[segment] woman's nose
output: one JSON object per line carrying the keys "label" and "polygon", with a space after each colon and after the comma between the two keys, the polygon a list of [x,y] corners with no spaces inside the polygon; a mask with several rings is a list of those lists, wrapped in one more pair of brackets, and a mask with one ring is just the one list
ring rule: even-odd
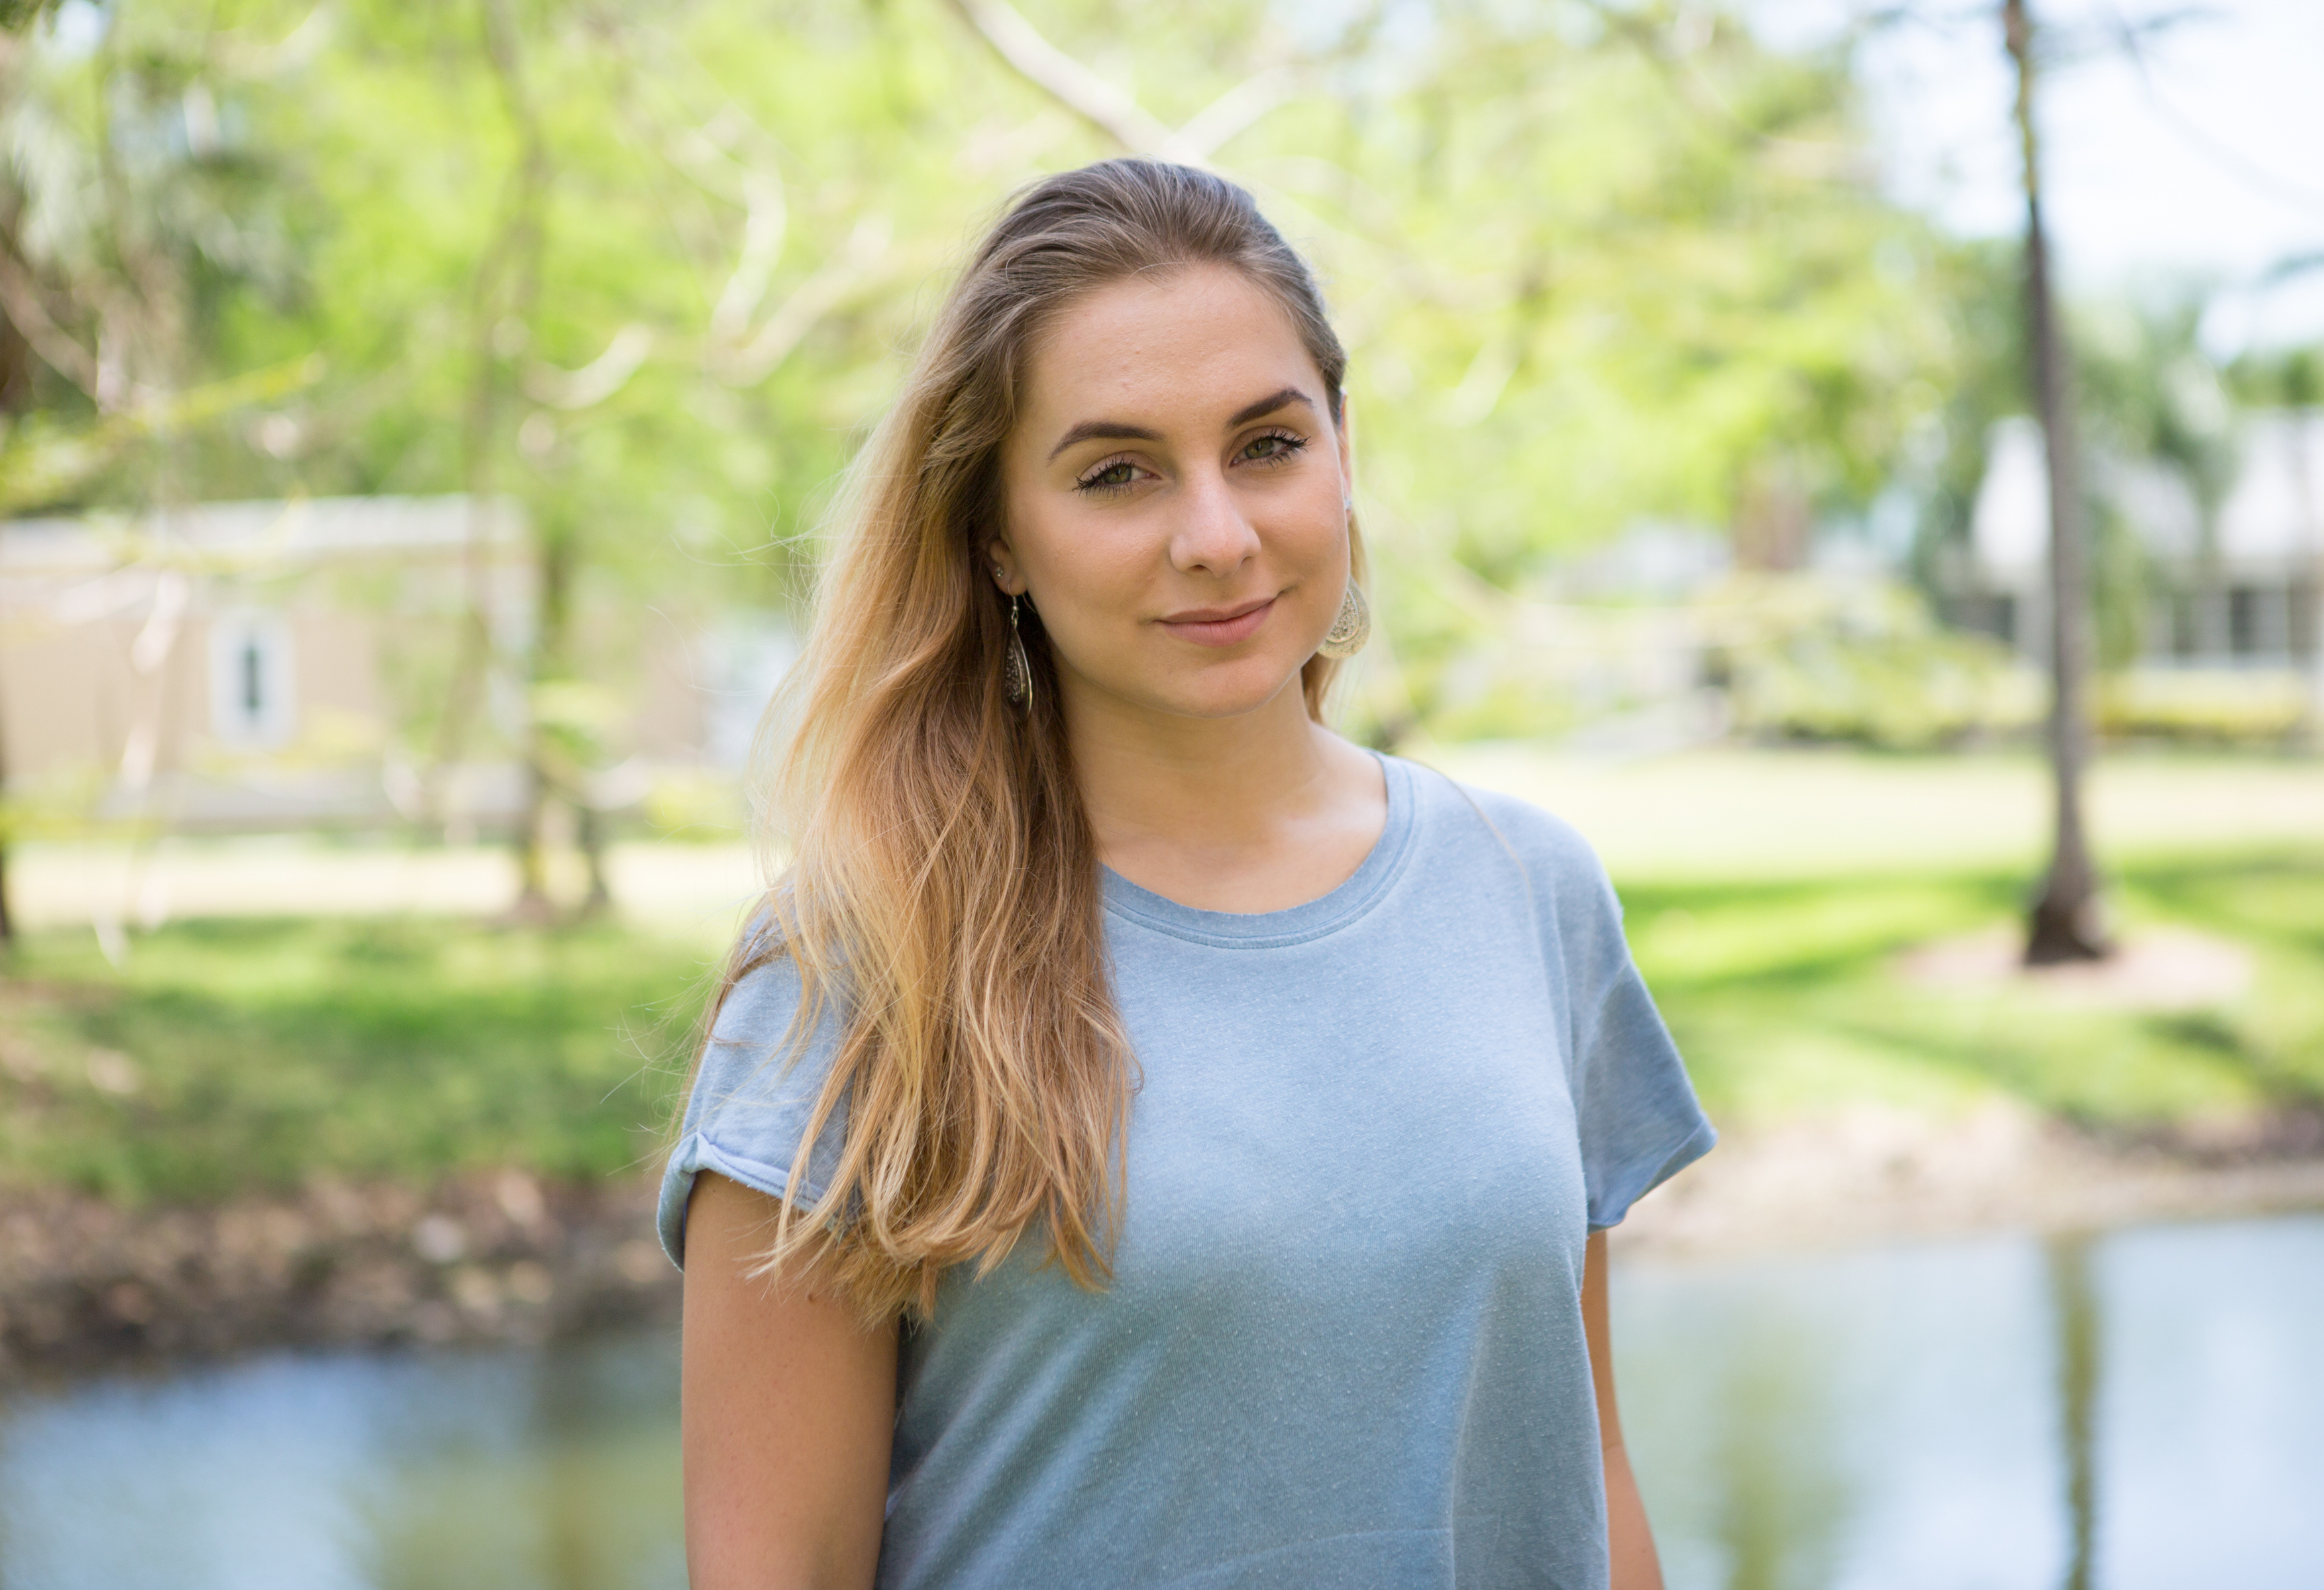
{"label": "woman's nose", "polygon": [[1191,475],[1179,495],[1177,522],[1173,526],[1170,554],[1174,567],[1182,572],[1205,572],[1215,576],[1231,573],[1258,551],[1260,539],[1224,476],[1213,470]]}

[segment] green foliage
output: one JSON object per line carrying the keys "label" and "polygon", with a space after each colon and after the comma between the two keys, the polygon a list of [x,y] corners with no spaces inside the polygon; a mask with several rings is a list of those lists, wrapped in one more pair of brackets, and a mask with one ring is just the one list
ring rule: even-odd
{"label": "green foliage", "polygon": [[2175,471],[2189,487],[2207,521],[2216,512],[2232,486],[2238,461],[2234,435],[2234,411],[2221,372],[2203,349],[2198,333],[2208,295],[2192,284],[2181,284],[2170,291],[2093,305],[2078,317],[2076,341],[2080,393],[2086,427],[2103,449],[2116,458],[2153,460]]}
{"label": "green foliage", "polygon": [[[2238,403],[2255,407],[2309,408],[2324,402],[2324,348],[2302,347],[2249,352],[2237,359],[2223,374],[2229,392]],[[2310,261],[2309,270],[2324,270],[2324,260]]]}
{"label": "green foliage", "polygon": [[1479,6],[1447,9],[1427,48],[1380,90],[1348,102],[1350,154],[1333,168],[1285,158],[1263,125],[1237,167],[1281,183],[1337,227],[1315,243],[1358,335],[1352,382],[1370,479],[1416,528],[1408,558],[1448,555],[1505,588],[1545,556],[1591,545],[1645,515],[1725,522],[1748,475],[1774,459],[1820,504],[1861,504],[1886,477],[1901,440],[1938,403],[1952,354],[1932,277],[1946,250],[1921,224],[1883,205],[1859,176],[1865,145],[1842,64],[1772,57],[1731,26],[1690,53],[1653,27],[1579,36],[1550,12],[1527,25]]}
{"label": "green foliage", "polygon": [[[584,650],[545,630],[530,680],[627,685],[648,615],[795,601],[816,559],[808,531],[961,248],[1010,190],[1037,174],[1114,152],[1100,135],[1006,68],[946,5],[503,0],[418,9],[368,0],[317,13],[297,0],[118,0],[93,51],[33,51],[16,112],[48,129],[52,167],[22,173],[32,215],[81,217],[26,234],[32,260],[84,315],[70,331],[143,349],[136,380],[170,393],[323,353],[319,381],[118,448],[123,467],[79,473],[85,501],[488,490],[522,498],[544,562],[562,559],[591,641]],[[1476,629],[1426,594],[1457,573],[1510,589],[1543,559],[1599,541],[1645,513],[1724,522],[1743,483],[1774,472],[1827,506],[1861,504],[1952,387],[1959,337],[1945,314],[1956,250],[1877,197],[1845,60],[1774,55],[1729,18],[1705,31],[1664,8],[1510,7],[1454,0],[1327,22],[1204,0],[1030,0],[1032,23],[1175,125],[1233,91],[1284,94],[1216,155],[1321,263],[1350,345],[1367,495],[1377,500],[1383,618],[1408,665],[1425,672]],[[48,406],[86,419],[88,399],[45,377]],[[85,215],[64,202],[77,191],[114,196]],[[576,740],[583,761],[623,749]]]}
{"label": "green foliage", "polygon": [[650,1158],[713,966],[699,946],[610,924],[535,931],[415,920],[198,921],[138,938],[124,969],[108,967],[87,932],[32,934],[19,948],[0,992],[5,1041],[0,1055],[0,1185],[70,1184],[124,1199],[207,1197],[320,1176],[405,1178],[422,1183],[457,1169],[509,1163],[564,1178],[622,1174]]}
{"label": "green foliage", "polygon": [[1932,427],[1915,439],[1917,455],[1904,460],[1917,469],[1921,507],[1912,559],[1914,578],[1926,588],[1940,589],[1966,559],[1976,500],[1985,470],[1991,431],[1997,421],[2031,410],[2030,373],[2024,343],[2022,254],[2015,243],[1989,242],[1960,245],[1946,254],[1942,277],[1931,286],[1946,319],[1954,356],[1941,406]]}
{"label": "green foliage", "polygon": [[2077,353],[2084,429],[2094,443],[2091,592],[2098,661],[2103,670],[2124,670],[2142,653],[2153,581],[2149,559],[2108,477],[2127,467],[2156,468],[2182,486],[2194,505],[2200,543],[2214,546],[2218,512],[2233,486],[2240,461],[2234,410],[2222,373],[2200,346],[2199,330],[2207,295],[2192,284],[2089,307],[2078,319]]}
{"label": "green foliage", "polygon": [[56,8],[59,0],[0,0],[0,32],[21,33]]}

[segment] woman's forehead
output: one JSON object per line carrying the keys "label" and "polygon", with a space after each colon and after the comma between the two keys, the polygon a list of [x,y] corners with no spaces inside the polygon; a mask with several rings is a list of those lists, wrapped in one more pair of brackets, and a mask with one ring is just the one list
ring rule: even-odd
{"label": "woman's forehead", "polygon": [[1296,385],[1321,402],[1321,377],[1289,312],[1273,294],[1231,267],[1202,263],[1123,279],[1094,289],[1063,310],[1033,350],[1021,421],[1038,446],[1044,430],[1062,430],[1097,416],[1150,421],[1165,413],[1190,420],[1216,409],[1222,416],[1239,411],[1255,396]]}

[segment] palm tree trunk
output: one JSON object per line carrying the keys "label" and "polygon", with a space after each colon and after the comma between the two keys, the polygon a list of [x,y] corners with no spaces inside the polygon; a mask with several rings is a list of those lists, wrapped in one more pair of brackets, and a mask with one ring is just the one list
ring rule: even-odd
{"label": "palm tree trunk", "polygon": [[2024,959],[2032,965],[2101,957],[2109,951],[2098,914],[2098,891],[2083,822],[2081,778],[2089,757],[2089,600],[2085,526],[2070,366],[2057,319],[2044,220],[2034,106],[2035,71],[2032,23],[2025,0],[2003,0],[2005,39],[2016,69],[2015,118],[2022,148],[2026,203],[2025,298],[2036,398],[2046,442],[2050,505],[2051,652],[2053,690],[2048,737],[2054,787],[2054,846],[2051,866],[2032,909]]}

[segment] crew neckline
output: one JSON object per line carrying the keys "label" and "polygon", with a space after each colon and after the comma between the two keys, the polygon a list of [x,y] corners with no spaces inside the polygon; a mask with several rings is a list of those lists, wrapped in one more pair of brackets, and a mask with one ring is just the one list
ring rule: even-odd
{"label": "crew neckline", "polygon": [[1399,759],[1369,750],[1383,772],[1388,812],[1381,834],[1357,869],[1333,890],[1309,901],[1278,911],[1252,913],[1214,911],[1187,906],[1134,883],[1110,867],[1101,867],[1106,910],[1128,920],[1177,938],[1222,948],[1275,948],[1304,942],[1335,931],[1368,913],[1392,883],[1410,851],[1415,812],[1409,765]]}

